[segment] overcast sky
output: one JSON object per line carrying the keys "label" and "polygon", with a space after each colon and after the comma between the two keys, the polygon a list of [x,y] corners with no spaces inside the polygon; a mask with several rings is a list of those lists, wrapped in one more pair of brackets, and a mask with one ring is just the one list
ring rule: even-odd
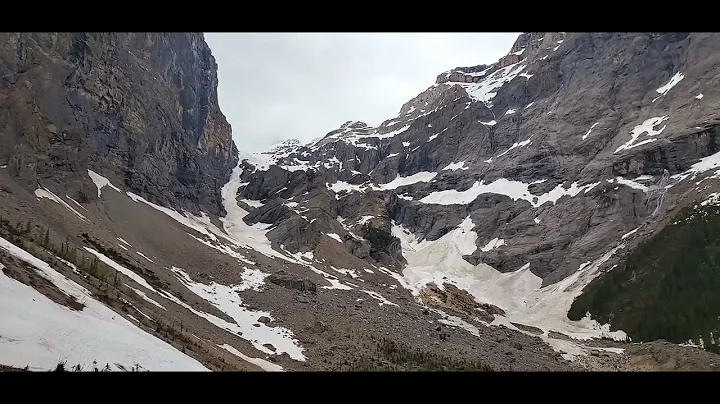
{"label": "overcast sky", "polygon": [[438,74],[455,67],[492,63],[508,52],[519,33],[317,33],[206,33],[206,39],[219,65],[219,103],[233,130],[233,136],[239,149],[250,152],[263,150],[280,141],[293,138],[306,142],[324,135],[350,120],[360,120],[374,126],[397,115],[402,105],[431,85]]}

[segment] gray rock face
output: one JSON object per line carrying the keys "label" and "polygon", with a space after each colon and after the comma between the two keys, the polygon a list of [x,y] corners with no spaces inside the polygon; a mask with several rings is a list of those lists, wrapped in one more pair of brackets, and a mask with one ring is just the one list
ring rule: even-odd
{"label": "gray rock face", "polygon": [[304,292],[315,293],[317,292],[317,285],[313,282],[309,280],[305,279],[298,279],[287,273],[283,271],[279,271],[279,272],[275,274],[271,274],[267,279],[272,283],[284,287],[288,289]]}
{"label": "gray rock face", "polygon": [[[717,107],[715,78],[720,72],[720,35],[709,33],[532,33],[521,34],[508,55],[491,65],[456,68],[439,75],[431,87],[401,107],[400,114],[374,129],[361,122],[349,122],[309,145],[290,144],[266,156],[272,161],[263,166],[248,163],[242,179],[250,184],[240,190],[244,198],[302,198],[310,205],[319,188],[336,195],[328,216],[339,215],[344,227],[361,236],[357,223],[365,219],[374,228],[389,231],[391,222],[405,227],[421,239],[436,240],[470,216],[478,234],[477,251],[465,257],[471,263],[485,262],[501,271],[513,271],[529,263],[531,271],[544,279],[545,284],[556,282],[577,270],[582,264],[600,257],[628,232],[644,224],[661,220],[665,209],[689,198],[678,198],[688,186],[679,175],[703,158],[717,152]],[[374,259],[355,240],[345,245],[357,258]],[[661,180],[671,185],[666,194],[654,191]],[[488,246],[493,239],[502,239],[502,245]],[[300,223],[294,223],[296,237],[302,230]],[[441,190],[451,192],[446,199],[439,198]]]}
{"label": "gray rock face", "polygon": [[31,188],[47,180],[65,184],[69,193],[81,201],[93,200],[95,192],[86,172],[88,167],[131,189],[136,193],[161,204],[219,215],[223,213],[220,191],[237,162],[237,151],[231,138],[231,128],[218,108],[216,63],[201,33],[0,33],[0,164],[8,164],[13,176]]}

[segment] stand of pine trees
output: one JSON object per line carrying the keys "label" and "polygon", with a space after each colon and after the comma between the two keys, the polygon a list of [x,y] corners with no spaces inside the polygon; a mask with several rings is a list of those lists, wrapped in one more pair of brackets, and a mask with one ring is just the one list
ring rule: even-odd
{"label": "stand of pine trees", "polygon": [[0,229],[6,234],[8,241],[17,246],[28,251],[33,251],[34,248],[39,247],[51,252],[56,256],[76,266],[77,269],[92,276],[97,279],[106,284],[112,283],[116,287],[119,283],[117,272],[103,263],[94,255],[90,260],[83,256],[79,256],[77,248],[70,246],[69,239],[62,243],[58,246],[52,242],[49,228],[33,224],[30,218],[24,223],[19,221],[16,225],[12,225],[9,220],[0,217]]}
{"label": "stand of pine trees", "polygon": [[613,330],[622,329],[636,342],[663,339],[677,343],[703,340],[706,349],[717,350],[720,339],[720,281],[720,208],[713,206],[688,207],[677,215],[669,225],[635,249],[622,264],[590,283],[582,295],[578,297],[570,309],[568,317],[573,320],[581,319],[588,311],[601,323],[610,323]]}

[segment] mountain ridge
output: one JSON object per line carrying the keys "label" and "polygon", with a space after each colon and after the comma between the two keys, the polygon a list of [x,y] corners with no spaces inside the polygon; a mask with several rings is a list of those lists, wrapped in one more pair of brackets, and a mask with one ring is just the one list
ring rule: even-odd
{"label": "mountain ridge", "polygon": [[[276,165],[290,171],[317,170],[334,192],[367,193],[385,193],[385,220],[377,227],[385,232],[390,225],[407,225],[422,240],[436,241],[461,223],[469,212],[477,227],[492,229],[465,259],[473,265],[484,263],[511,274],[531,258],[530,270],[542,278],[544,287],[557,283],[608,253],[607,247],[615,242],[622,248],[635,237],[651,233],[658,210],[675,207],[664,199],[668,190],[683,181],[698,163],[715,152],[710,132],[714,130],[714,121],[702,118],[702,108],[690,106],[691,115],[674,122],[668,116],[638,117],[631,107],[626,115],[618,115],[618,97],[634,105],[646,101],[650,108],[666,109],[672,88],[689,83],[672,51],[696,53],[687,38],[699,37],[694,43],[708,44],[711,40],[701,34],[604,34],[522,33],[507,55],[494,64],[452,69],[438,76],[436,83],[402,106],[399,114],[374,129],[359,121],[349,121],[314,144],[296,147],[295,154],[286,148]],[[634,75],[637,89],[631,97],[621,95],[623,88],[611,84],[607,118],[588,120],[584,129],[576,130],[578,139],[564,146],[552,129],[572,122],[578,108],[562,103],[564,87],[577,87],[572,74],[566,84],[563,72],[567,59],[586,64],[593,59],[577,55],[587,51],[609,58],[604,47],[630,48],[637,63],[618,64],[612,57],[609,72],[613,77]],[[441,143],[440,149],[465,151],[465,156],[440,155],[439,149],[426,150],[426,144],[436,139],[451,139]],[[544,243],[532,228],[540,227],[549,222],[554,236]],[[505,217],[486,218],[502,204],[511,209]],[[660,67],[645,70],[643,63],[654,63],[657,52],[662,52]],[[526,241],[514,246],[506,240],[518,232]],[[674,132],[669,139],[659,136],[670,126]],[[471,115],[454,127],[452,121],[461,115]],[[705,99],[699,91],[689,103]],[[523,219],[528,211],[547,211]],[[576,223],[583,211],[588,224]],[[558,69],[555,81],[547,70]],[[286,189],[281,197],[297,196]],[[581,196],[593,204],[575,202]],[[697,72],[698,65],[689,65],[689,72]],[[252,187],[254,176],[243,177]],[[638,85],[645,77],[651,77],[648,84]],[[652,77],[652,73],[665,69],[665,73]],[[427,143],[412,147],[424,137]],[[443,132],[462,132],[454,137]],[[648,233],[636,232],[647,225]],[[426,220],[418,222],[419,211]],[[469,155],[481,152],[474,160]],[[531,207],[520,205],[524,199]],[[560,267],[554,271],[541,268]]]}
{"label": "mountain ridge", "polygon": [[[439,75],[435,83],[399,108],[399,114],[374,127],[351,120],[314,142],[284,141],[265,153],[237,152],[216,104],[216,66],[199,34],[112,34],[99,38],[89,34],[8,34],[8,47],[0,55],[3,68],[15,75],[0,84],[0,100],[22,109],[52,91],[24,92],[14,85],[28,72],[16,68],[17,49],[49,49],[68,58],[65,65],[93,89],[94,77],[131,77],[124,83],[155,82],[157,66],[182,66],[184,83],[201,82],[192,91],[177,84],[177,70],[160,68],[156,92],[137,91],[140,104],[163,106],[155,116],[86,116],[102,124],[139,125],[109,133],[82,133],[77,152],[52,161],[71,163],[54,174],[19,163],[18,155],[44,160],[44,138],[67,150],[67,140],[51,138],[52,131],[24,134],[22,124],[0,134],[20,145],[0,154],[0,260],[1,334],[17,340],[16,349],[0,342],[0,364],[47,369],[59,352],[73,352],[71,361],[121,364],[134,369],[133,360],[146,369],[351,370],[403,369],[448,370],[625,370],[673,368],[713,369],[713,354],[688,347],[631,343],[632,336],[577,310],[568,318],[575,301],[583,301],[586,286],[620,264],[638,245],[671,222],[674,212],[705,200],[718,188],[714,82],[718,64],[712,51],[720,46],[720,36],[702,33],[522,33],[507,55],[494,64],[455,68]],[[20,314],[8,307],[34,308],[29,301],[60,305],[55,315],[68,323],[93,314],[144,337],[131,346],[102,334],[102,342],[79,351],[60,338],[56,348],[37,344],[36,337],[58,332],[37,321],[37,332],[10,327]],[[101,45],[122,39],[143,62],[138,65],[117,63],[111,76],[95,70],[107,53]],[[133,170],[145,180],[123,174],[135,158],[160,166],[195,167],[189,171]],[[97,151],[93,145],[107,137],[156,145],[148,149],[119,145]],[[64,75],[45,67],[47,81],[64,88]],[[157,340],[164,342],[165,360],[152,353]],[[69,97],[89,97],[73,89]],[[169,102],[181,100],[182,112]],[[160,134],[145,129],[165,126]],[[69,45],[89,39],[89,46]],[[120,108],[124,102],[102,101]]]}
{"label": "mountain ridge", "polygon": [[[502,157],[506,155],[514,150],[521,149],[528,146],[532,143],[532,139],[526,139],[524,140],[519,138],[511,139],[515,143],[507,143],[502,149],[499,147],[493,147],[492,131],[495,125],[490,123],[496,122],[495,120],[494,122],[495,114],[493,111],[488,111],[492,114],[488,115],[486,111],[484,114],[481,106],[479,113],[485,116],[481,116],[479,120],[485,126],[489,128],[491,133],[488,137],[490,141],[490,150],[496,150],[500,151],[504,149],[503,152],[488,156],[485,157],[489,157],[486,162],[490,161],[494,158],[498,158]],[[401,175],[406,173],[409,174],[417,174],[417,170],[415,170],[415,173],[411,167],[409,171],[407,166],[412,166],[413,162],[411,160],[408,165],[406,162],[401,162],[397,168],[391,168],[387,174],[376,179],[377,183],[381,183],[382,182],[386,183],[393,179],[394,175]],[[522,171],[522,167],[518,167],[521,169],[516,171],[522,178],[523,176],[528,177],[532,179],[537,173],[538,165],[536,161],[532,167],[533,172],[529,172],[526,174]],[[520,46],[530,40],[534,39],[531,35],[527,35],[527,38],[519,38],[513,48],[514,49]],[[601,130],[602,127],[597,127],[598,123],[590,125],[589,126],[593,127],[587,129],[587,133],[585,134],[584,138],[589,136],[595,131]],[[377,131],[380,137],[386,136],[390,136],[386,134],[388,133],[393,134],[393,131],[386,129],[382,126],[375,130]],[[358,139],[358,137],[353,138],[354,135],[351,135],[355,132],[348,132],[348,128],[350,127],[349,123],[345,123],[341,128],[345,132],[350,133],[350,137],[348,138],[347,135],[344,137],[354,141],[357,142],[357,141],[353,139]],[[452,165],[457,162],[451,161],[446,161],[440,166],[436,167],[432,167],[432,169],[427,171],[433,171],[439,169],[443,167],[449,167],[447,166],[453,167]],[[497,173],[486,173],[484,177],[490,177],[489,180],[493,180],[492,176],[497,177],[503,178]],[[355,124],[356,128],[354,129],[367,132],[369,130],[363,128],[363,124],[359,123]],[[378,136],[370,134],[365,135],[362,131],[359,136],[365,137],[369,139],[378,138]],[[379,167],[373,167],[373,173],[375,173],[375,177],[377,177],[377,170],[383,170],[383,166],[381,163]],[[536,188],[540,188],[546,192],[554,188],[543,186],[542,185],[539,187],[533,187]],[[332,132],[326,136],[324,140],[326,140],[334,136],[337,137],[342,137],[344,136],[338,136]],[[433,137],[437,138],[440,134],[434,133],[428,136],[430,140],[434,139]],[[324,143],[323,141],[321,140],[312,147],[316,148]],[[525,108],[532,107],[534,102],[530,100]],[[450,88],[454,88],[457,86],[461,87],[465,85],[459,82],[457,85],[454,85]],[[409,110],[408,103],[400,110]],[[590,165],[584,169],[593,171],[592,165]],[[590,172],[589,175],[592,175],[592,177],[597,177],[598,173],[594,173]],[[554,42],[562,44],[565,40],[558,40]],[[396,153],[386,153],[386,155],[391,157]],[[506,109],[506,117],[508,111],[515,111],[512,109]],[[375,157],[368,157],[372,160],[374,159],[376,160],[379,158]],[[366,169],[364,173],[370,173],[370,169]],[[432,86],[430,89],[425,91],[435,91]],[[592,183],[585,179],[584,183]],[[582,172],[577,173],[574,175],[582,175]],[[460,93],[460,97],[457,97],[458,100],[460,100],[462,96]],[[516,113],[514,112],[508,115],[512,116]],[[413,155],[408,156],[411,158],[416,157]],[[528,78],[529,86],[531,78]],[[548,111],[548,115],[552,113],[552,111]],[[446,91],[441,94],[447,94],[448,92]],[[544,37],[539,39],[545,41]],[[419,112],[423,112],[422,109],[419,109]],[[500,139],[497,141],[506,142]],[[501,61],[505,60],[505,58],[501,58]],[[609,171],[606,167],[604,171]],[[354,171],[364,171],[362,169]],[[384,125],[388,122],[393,120],[388,120]],[[539,41],[535,41],[533,42],[539,43]],[[508,64],[505,68],[508,66],[513,66]],[[552,146],[552,145],[548,145],[544,147]],[[642,175],[642,172],[637,175]],[[370,145],[371,148],[375,146]],[[398,172],[396,174],[392,171]],[[541,35],[536,33],[535,35]],[[423,101],[429,103],[429,101]],[[421,158],[423,156],[417,156]],[[285,167],[291,167],[289,165]],[[596,178],[592,178],[594,181]],[[455,219],[458,221],[459,223],[459,219]],[[391,151],[396,151],[394,150],[388,150]],[[407,143],[406,141],[402,143]],[[613,176],[608,176],[611,178]],[[547,181],[544,177],[543,179]],[[499,109],[504,108],[500,107]],[[610,172],[609,174],[613,175]],[[512,78],[510,81],[512,82]],[[391,148],[393,147],[391,144]],[[540,180],[542,179],[538,179],[538,181]],[[538,183],[537,185],[542,183]],[[502,65],[502,63],[499,64]],[[612,168],[615,169],[615,167]],[[592,35],[587,35],[590,36]],[[434,86],[435,87],[438,85]],[[678,170],[673,170],[676,171]]]}

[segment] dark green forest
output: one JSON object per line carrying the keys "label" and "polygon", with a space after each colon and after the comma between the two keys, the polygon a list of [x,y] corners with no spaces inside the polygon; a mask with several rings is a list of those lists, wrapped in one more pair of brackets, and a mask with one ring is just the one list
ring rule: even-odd
{"label": "dark green forest", "polygon": [[362,229],[364,238],[370,242],[371,248],[371,253],[382,252],[387,252],[391,241],[392,241],[392,234],[381,229],[373,228],[369,224],[365,224]]}
{"label": "dark green forest", "polygon": [[683,343],[691,339],[697,341],[702,336],[708,350],[718,350],[717,345],[709,348],[712,332],[717,343],[720,326],[720,236],[720,206],[699,206],[683,209],[670,224],[638,247],[616,268],[591,282],[573,304],[568,314],[569,319],[578,320],[589,311],[594,319],[602,323],[610,322],[612,330],[622,329],[636,342],[663,339],[677,343]]}

